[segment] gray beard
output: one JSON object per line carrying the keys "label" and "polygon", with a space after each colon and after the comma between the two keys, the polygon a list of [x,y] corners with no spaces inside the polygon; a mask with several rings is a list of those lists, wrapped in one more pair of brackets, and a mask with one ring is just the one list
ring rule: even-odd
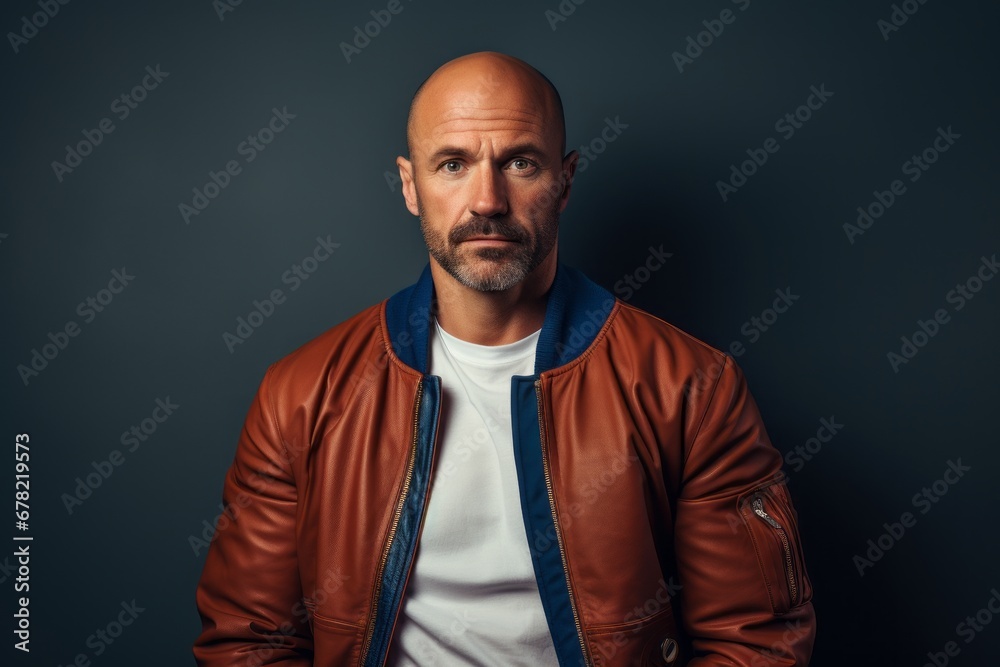
{"label": "gray beard", "polygon": [[[476,218],[451,230],[447,239],[439,233],[430,229],[421,208],[421,227],[429,252],[439,265],[464,286],[483,292],[505,291],[522,282],[548,256],[555,246],[558,229],[558,216],[553,212],[538,226],[538,235],[533,238],[527,234],[517,225],[501,218]],[[515,240],[519,243],[511,249],[485,248],[476,251],[477,264],[484,260],[493,266],[493,270],[480,270],[461,254],[458,243],[479,234],[486,235],[498,235]]]}

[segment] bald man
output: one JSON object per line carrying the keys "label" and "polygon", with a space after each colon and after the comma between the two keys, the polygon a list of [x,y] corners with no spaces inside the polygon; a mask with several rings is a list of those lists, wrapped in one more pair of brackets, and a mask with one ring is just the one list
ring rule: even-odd
{"label": "bald man", "polygon": [[568,202],[578,155],[566,152],[562,103],[552,82],[521,60],[497,53],[476,53],[446,63],[424,82],[413,98],[407,126],[409,157],[397,159],[406,207],[420,222],[430,259],[418,282],[333,328],[268,368],[250,411],[223,489],[230,522],[217,527],[196,596],[204,627],[193,648],[199,665],[531,665],[807,665],[815,633],[812,594],[779,453],[772,447],[741,373],[731,358],[617,298],[557,259],[558,222]]}

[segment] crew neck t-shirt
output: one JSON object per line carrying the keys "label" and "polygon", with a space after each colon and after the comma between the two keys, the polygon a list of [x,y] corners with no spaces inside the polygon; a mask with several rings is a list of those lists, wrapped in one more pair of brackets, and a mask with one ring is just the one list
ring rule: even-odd
{"label": "crew neck t-shirt", "polygon": [[415,561],[391,645],[388,662],[392,667],[479,665],[545,666],[558,664],[539,595],[523,523],[513,449],[511,418],[511,376],[533,374],[538,331],[512,344],[485,346],[463,341],[445,332],[435,320],[430,347],[430,373],[441,377],[442,409],[434,474]]}

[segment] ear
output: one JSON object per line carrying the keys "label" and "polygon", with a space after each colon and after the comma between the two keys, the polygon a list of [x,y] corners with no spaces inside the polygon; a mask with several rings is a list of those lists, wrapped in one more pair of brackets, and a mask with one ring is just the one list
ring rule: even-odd
{"label": "ear", "polygon": [[398,156],[396,161],[402,185],[402,191],[407,209],[415,216],[419,216],[419,208],[417,204],[417,196],[413,172],[413,166],[411,162],[402,156]]}
{"label": "ear", "polygon": [[560,176],[563,188],[559,203],[559,213],[563,212],[567,205],[576,169],[579,159],[579,154],[575,149],[563,158],[562,169]]}

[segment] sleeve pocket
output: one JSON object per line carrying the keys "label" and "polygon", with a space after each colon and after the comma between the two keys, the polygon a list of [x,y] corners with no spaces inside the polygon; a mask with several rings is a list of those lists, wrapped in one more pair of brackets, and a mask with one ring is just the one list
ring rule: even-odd
{"label": "sleeve pocket", "polygon": [[797,518],[785,483],[779,480],[763,487],[759,487],[740,496],[739,501],[740,512],[753,544],[759,566],[774,614],[783,614],[812,599],[812,587],[805,568],[797,525]]}

